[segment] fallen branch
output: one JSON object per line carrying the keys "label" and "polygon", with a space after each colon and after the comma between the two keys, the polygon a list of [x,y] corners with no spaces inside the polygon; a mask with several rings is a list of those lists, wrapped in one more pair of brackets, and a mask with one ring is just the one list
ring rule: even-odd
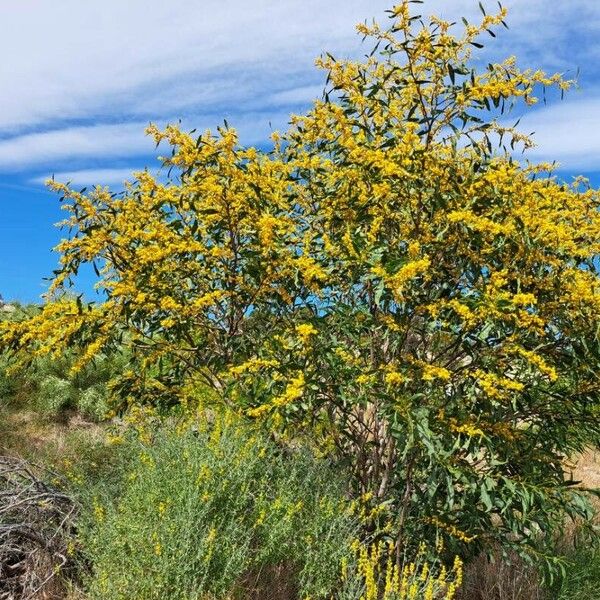
{"label": "fallen branch", "polygon": [[74,522],[78,511],[75,502],[59,488],[60,477],[36,465],[18,458],[0,457],[0,600],[49,600],[64,597],[64,576],[72,575],[74,568],[72,556],[73,550],[70,544],[74,531]]}

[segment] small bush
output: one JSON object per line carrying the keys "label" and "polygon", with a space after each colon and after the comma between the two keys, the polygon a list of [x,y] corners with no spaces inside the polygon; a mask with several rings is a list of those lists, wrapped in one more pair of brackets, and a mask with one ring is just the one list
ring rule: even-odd
{"label": "small bush", "polygon": [[99,485],[87,490],[89,511],[82,530],[84,553],[92,566],[89,582],[90,598],[180,599],[237,597],[246,598],[271,596],[277,588],[288,597],[328,598],[339,576],[342,557],[347,555],[355,524],[346,507],[339,478],[329,466],[300,451],[291,451],[284,455],[262,437],[219,422],[210,430],[197,432],[187,429],[183,433],[161,428],[150,445],[138,439],[127,441],[120,451],[130,456],[130,468],[124,473],[120,488]]}
{"label": "small bush", "polygon": [[16,390],[15,379],[7,372],[8,366],[6,357],[0,355],[0,405],[3,406],[7,404],[10,398],[14,396]]}
{"label": "small bush", "polygon": [[73,368],[79,358],[75,352],[67,352],[59,359],[40,358],[30,366],[29,376],[35,385],[29,401],[43,413],[56,416],[66,409],[78,410],[86,417],[95,421],[103,421],[109,409],[109,399],[108,382],[115,374],[124,370],[124,358],[117,353],[99,356],[91,363],[79,370]]}
{"label": "small bush", "polygon": [[77,401],[77,408],[82,413],[96,421],[100,421],[105,418],[109,410],[108,395],[106,387],[100,384],[95,384],[85,389],[80,392]]}
{"label": "small bush", "polygon": [[40,411],[44,413],[56,414],[65,408],[71,405],[74,397],[74,391],[69,381],[53,375],[47,375],[40,379],[36,395],[36,404]]}
{"label": "small bush", "polygon": [[69,351],[58,357],[37,358],[26,368],[16,368],[6,353],[0,356],[0,406],[22,409],[31,409],[48,417],[56,418],[68,410],[77,410],[87,418],[97,422],[104,420],[109,410],[109,396],[108,381],[125,368],[125,358],[117,353],[110,356],[103,355],[98,357],[79,371],[72,369],[78,358],[77,353]]}
{"label": "small bush", "polygon": [[10,372],[10,362],[6,354],[0,354],[0,408],[9,408],[14,405],[20,403],[22,398],[28,397],[32,388],[32,382],[26,377],[24,373]]}

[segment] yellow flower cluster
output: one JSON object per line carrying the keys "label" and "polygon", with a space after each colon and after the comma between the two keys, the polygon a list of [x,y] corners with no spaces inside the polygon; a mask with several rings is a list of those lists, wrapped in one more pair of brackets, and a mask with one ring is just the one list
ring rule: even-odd
{"label": "yellow flower cluster", "polygon": [[385,373],[384,379],[389,386],[397,386],[403,383],[405,379],[402,374],[396,371],[392,370]]}
{"label": "yellow flower cluster", "polygon": [[475,540],[477,536],[469,536],[454,525],[449,523],[446,523],[436,517],[430,517],[425,520],[456,539],[466,543],[469,543]]}
{"label": "yellow flower cluster", "polygon": [[318,333],[317,329],[311,324],[300,324],[295,327],[296,334],[303,344],[305,345],[309,342],[310,338]]}
{"label": "yellow flower cluster", "polygon": [[[365,589],[360,600],[453,600],[462,583],[463,573],[463,565],[460,558],[456,557],[451,568],[439,567],[426,561],[420,554],[415,561],[398,566],[394,544],[382,542],[369,545],[361,544],[357,541],[352,545],[357,557],[357,574]],[[347,581],[349,568],[346,562],[342,567],[342,578]]]}
{"label": "yellow flower cluster", "polygon": [[279,366],[279,361],[275,359],[269,359],[253,358],[239,365],[230,368],[229,371],[232,375],[238,375],[248,373],[252,374],[258,372],[262,369]]}
{"label": "yellow flower cluster", "polygon": [[425,275],[431,264],[429,257],[425,257],[420,259],[409,262],[401,267],[398,271],[391,275],[381,266],[374,266],[371,270],[374,276],[381,278],[392,292],[396,300],[401,301],[406,286],[409,282],[417,277]]}
{"label": "yellow flower cluster", "polygon": [[305,382],[305,378],[303,372],[298,372],[287,385],[283,393],[275,398],[269,403],[265,403],[255,408],[249,409],[247,412],[248,416],[253,417],[259,417],[264,415],[275,409],[284,407],[289,404],[300,398],[304,392]]}
{"label": "yellow flower cluster", "polygon": [[449,419],[449,425],[452,432],[465,434],[470,437],[479,436],[483,436],[484,432],[482,430],[471,423],[465,422],[467,423],[458,424],[457,420],[453,418]]}
{"label": "yellow flower cluster", "polygon": [[451,377],[451,372],[446,368],[424,363],[422,365],[422,379],[425,381],[432,381],[436,379],[445,380],[449,380]]}
{"label": "yellow flower cluster", "polygon": [[510,225],[499,223],[489,218],[476,215],[468,210],[451,211],[446,217],[450,223],[462,223],[473,230],[481,233],[488,234],[493,237],[501,235],[508,236],[513,232],[513,227]]}
{"label": "yellow flower cluster", "polygon": [[524,384],[508,377],[500,376],[496,374],[478,369],[474,373],[477,384],[486,395],[494,399],[504,399],[508,397],[511,392],[519,392],[524,389]]}
{"label": "yellow flower cluster", "polygon": [[543,357],[533,351],[527,350],[521,347],[515,349],[517,354],[525,358],[530,364],[534,366],[552,382],[556,381],[558,379],[558,375],[556,369],[548,364]]}

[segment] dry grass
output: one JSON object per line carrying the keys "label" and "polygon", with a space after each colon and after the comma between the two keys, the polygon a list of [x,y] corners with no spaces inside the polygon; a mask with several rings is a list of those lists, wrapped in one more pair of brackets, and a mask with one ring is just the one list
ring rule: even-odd
{"label": "dry grass", "polygon": [[73,451],[71,438],[72,434],[83,435],[91,441],[101,441],[104,429],[100,425],[84,420],[79,414],[72,412],[62,414],[60,418],[51,418],[29,410],[2,410],[0,414],[0,455],[23,457],[50,465],[55,465],[57,461],[69,456]]}
{"label": "dry grass", "polygon": [[264,569],[248,572],[239,584],[237,589],[234,594],[235,600],[292,600],[298,597],[296,568],[291,564],[283,562],[279,564],[270,566]]}
{"label": "dry grass", "polygon": [[549,598],[541,585],[539,576],[534,567],[526,564],[516,555],[511,557],[510,561],[499,559],[488,559],[486,555],[482,555],[466,566],[463,587],[459,596],[460,600],[540,600]]}

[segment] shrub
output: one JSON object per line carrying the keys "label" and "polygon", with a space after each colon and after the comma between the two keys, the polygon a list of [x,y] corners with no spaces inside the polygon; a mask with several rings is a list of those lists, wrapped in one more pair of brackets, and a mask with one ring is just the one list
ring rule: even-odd
{"label": "shrub", "polygon": [[342,583],[339,593],[335,595],[336,600],[454,600],[462,584],[463,570],[462,561],[456,557],[450,570],[436,559],[432,559],[425,554],[426,548],[423,544],[413,560],[404,560],[397,564],[395,545],[391,540],[387,543],[380,541],[373,544],[354,544],[354,555],[349,563],[344,565]]}
{"label": "shrub", "polygon": [[108,392],[105,385],[99,384],[95,384],[80,391],[77,401],[77,408],[85,415],[96,421],[103,421],[109,412]]}
{"label": "shrub", "polygon": [[80,369],[73,369],[78,359],[77,350],[68,349],[59,356],[38,358],[33,361],[26,374],[28,382],[33,385],[27,403],[44,413],[55,416],[67,409],[77,410],[87,417],[95,421],[102,421],[109,412],[109,393],[108,386],[111,379],[124,370],[127,361],[119,351],[108,355],[100,355]]}
{"label": "shrub", "polygon": [[[59,244],[62,260],[42,314],[1,329],[0,344],[24,353],[82,345],[74,367],[81,368],[96,355],[126,344],[132,362],[114,387],[124,404],[187,402],[192,383],[202,378],[238,413],[262,422],[279,437],[308,434],[315,444],[351,467],[354,494],[368,494],[393,517],[397,555],[416,548],[413,542],[442,532],[453,552],[476,554],[498,543],[553,563],[554,558],[543,545],[567,514],[589,516],[583,493],[564,482],[563,459],[598,435],[600,282],[598,272],[600,216],[598,192],[581,179],[567,185],[557,179],[550,166],[516,162],[510,150],[532,144],[521,132],[504,126],[507,111],[516,103],[535,104],[539,87],[570,87],[560,76],[518,68],[513,58],[484,67],[471,56],[484,34],[504,22],[504,9],[455,35],[450,24],[432,16],[428,23],[410,15],[410,1],[401,1],[391,12],[391,26],[359,25],[359,32],[373,41],[374,50],[361,62],[321,58],[330,88],[306,115],[295,116],[285,136],[276,135],[271,153],[240,147],[235,132],[227,127],[195,137],[172,127],[148,130],[157,142],[168,141],[173,151],[162,163],[177,175],[164,183],[145,171],[120,195],[98,187],[87,194],[53,183],[66,200],[70,237]],[[107,301],[92,305],[61,296],[83,263],[94,263]]]}
{"label": "shrub", "polygon": [[73,404],[73,389],[69,381],[50,374],[50,375],[41,376],[36,393],[37,406],[43,412],[54,414],[58,414],[63,409]]}
{"label": "shrub", "polygon": [[[31,384],[29,379],[22,371],[11,369],[14,363],[10,358],[8,354],[0,349],[0,409],[8,407],[12,404],[18,403],[29,396],[31,389]],[[14,311],[10,312],[6,312],[0,311],[0,323],[13,323],[17,321],[25,319],[36,314],[37,310],[35,307],[23,307],[17,304]]]}
{"label": "shrub", "polygon": [[31,409],[47,416],[56,417],[67,410],[77,410],[88,418],[98,422],[105,419],[110,409],[108,385],[110,381],[125,369],[126,359],[119,351],[109,356],[101,355],[81,369],[73,370],[78,355],[77,351],[67,349],[51,357],[44,356],[34,358],[26,369],[21,368],[7,352],[0,355],[0,405]]}
{"label": "shrub", "polygon": [[186,599],[215,597],[222,598],[234,593],[246,597],[270,586],[284,587],[303,597],[328,598],[339,576],[341,558],[346,554],[355,529],[355,521],[348,513],[339,476],[327,465],[300,451],[290,451],[284,455],[261,437],[219,420],[212,428],[199,431],[186,430],[178,433],[162,426],[154,435],[152,443],[146,444],[138,438],[126,441],[120,451],[131,458],[120,485],[96,486],[87,491],[90,510],[82,535],[83,551],[92,567],[89,585],[91,598]]}
{"label": "shrub", "polygon": [[15,375],[9,373],[9,363],[8,358],[4,355],[0,353],[0,406],[4,406],[8,405],[15,395],[20,386],[20,382]]}

